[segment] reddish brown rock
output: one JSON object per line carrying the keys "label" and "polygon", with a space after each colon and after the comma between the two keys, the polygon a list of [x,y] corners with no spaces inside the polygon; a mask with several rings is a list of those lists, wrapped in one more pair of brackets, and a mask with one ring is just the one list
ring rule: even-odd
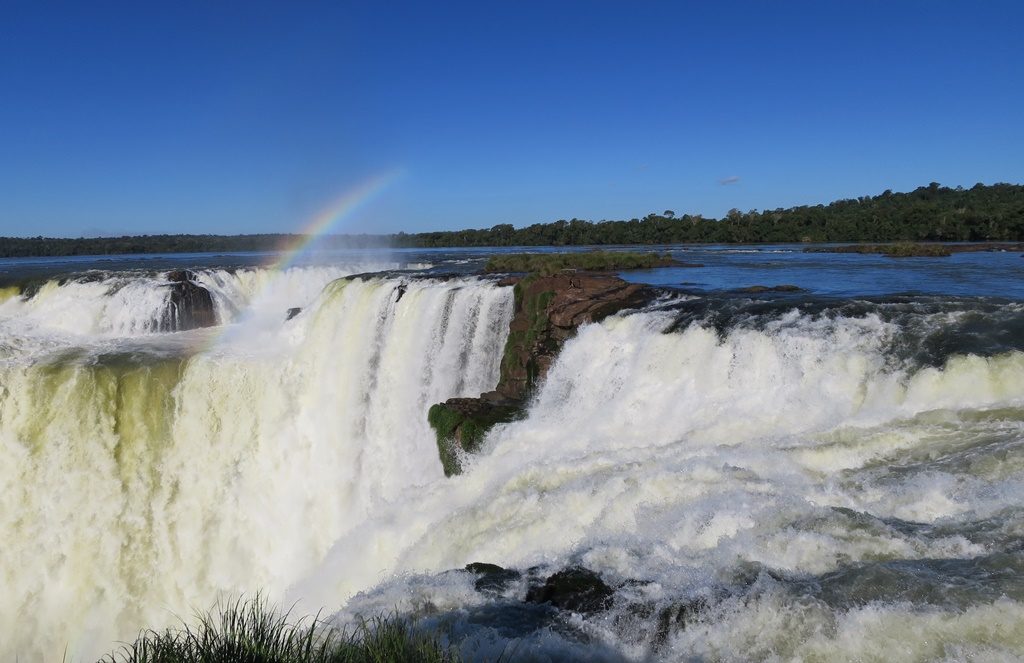
{"label": "reddish brown rock", "polygon": [[523,400],[536,383],[543,378],[564,342],[573,335],[580,325],[598,321],[621,310],[640,306],[651,299],[651,290],[644,285],[629,283],[615,276],[604,274],[580,272],[564,272],[553,276],[526,276],[515,285],[515,311],[501,366],[501,377],[497,390],[506,399]]}
{"label": "reddish brown rock", "polygon": [[523,277],[510,277],[501,281],[501,285],[515,285],[515,309],[501,364],[501,372],[497,389],[475,398],[453,398],[429,408],[428,419],[436,434],[439,454],[446,476],[462,473],[461,457],[478,450],[487,432],[496,424],[510,422],[521,416],[524,404],[537,383],[545,376],[565,341],[572,337],[580,325],[598,321],[624,309],[638,307],[648,302],[654,293],[646,286],[629,283],[615,276],[597,273],[565,271],[554,275],[544,276],[533,274]]}

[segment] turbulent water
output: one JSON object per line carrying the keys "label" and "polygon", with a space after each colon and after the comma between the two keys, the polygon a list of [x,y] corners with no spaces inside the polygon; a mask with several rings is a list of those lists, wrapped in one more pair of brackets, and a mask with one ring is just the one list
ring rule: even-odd
{"label": "turbulent water", "polygon": [[[1020,660],[1024,652],[1024,304],[1011,297],[920,294],[849,296],[670,291],[651,306],[584,327],[564,348],[522,419],[493,429],[463,475],[445,480],[425,414],[431,403],[493,389],[513,305],[512,289],[472,277],[395,272],[349,279],[342,276],[401,266],[361,264],[284,271],[198,269],[198,280],[214,294],[218,327],[162,334],[151,324],[166,304],[166,273],[124,272],[46,282],[0,301],[0,574],[0,660],[91,659],[145,627],[163,627],[221,597],[261,591],[304,612],[326,608],[338,623],[395,609],[443,632],[470,658],[541,660]],[[572,566],[591,568],[615,591],[610,609],[581,616],[523,602],[532,579]],[[520,578],[483,592],[462,566],[478,560],[521,571]]]}

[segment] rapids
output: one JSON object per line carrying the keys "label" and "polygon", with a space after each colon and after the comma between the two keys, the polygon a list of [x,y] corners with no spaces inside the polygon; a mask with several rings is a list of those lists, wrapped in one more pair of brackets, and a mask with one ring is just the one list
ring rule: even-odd
{"label": "rapids", "polygon": [[[330,611],[337,624],[395,609],[448,634],[469,658],[492,661],[503,653],[529,660],[1016,660],[1024,655],[1024,352],[1024,311],[1018,302],[983,297],[879,296],[870,299],[670,292],[651,306],[584,327],[567,343],[521,420],[495,427],[461,476],[444,479],[426,412],[432,403],[493,389],[513,307],[512,288],[467,276],[394,273],[341,278],[397,265],[292,268],[282,275],[256,269],[196,271],[217,305],[218,327],[158,334],[151,322],[165,304],[164,274],[132,271],[46,282],[0,301],[0,578],[0,659],[95,659],[144,628],[161,628],[223,597],[259,591],[302,612]],[[531,578],[572,565],[593,569],[616,591],[611,609],[588,616],[559,612],[523,602]],[[495,592],[476,591],[473,575],[456,569],[476,560],[521,570],[522,578]]]}

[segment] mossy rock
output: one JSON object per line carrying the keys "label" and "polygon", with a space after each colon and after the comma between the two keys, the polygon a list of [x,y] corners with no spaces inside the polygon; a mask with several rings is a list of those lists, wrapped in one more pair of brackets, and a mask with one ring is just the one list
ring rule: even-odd
{"label": "mossy rock", "polygon": [[507,338],[500,367],[502,383],[523,382],[516,396],[525,396],[534,386],[540,372],[535,358],[539,351],[553,352],[557,350],[557,344],[551,343],[549,339],[551,325],[547,311],[556,294],[553,290],[543,290],[535,291],[532,287],[537,280],[536,274],[523,279],[515,285],[514,292],[517,315]]}
{"label": "mossy rock", "polygon": [[520,417],[525,403],[531,396],[550,368],[565,341],[572,337],[581,324],[596,322],[625,308],[637,306],[650,299],[652,291],[644,286],[628,283],[612,275],[578,272],[567,272],[546,276],[535,273],[501,283],[514,286],[514,314],[500,363],[500,377],[494,391],[475,399],[455,398],[434,406],[428,411],[428,421],[435,431],[439,453],[446,476],[462,473],[460,457],[478,449],[487,433],[495,424],[507,422]]}
{"label": "mossy rock", "polygon": [[439,454],[446,477],[461,474],[460,452],[474,453],[479,449],[488,431],[496,424],[510,422],[521,417],[523,412],[521,404],[506,401],[502,402],[493,402],[480,398],[456,398],[432,406],[428,412],[428,422],[435,431]]}

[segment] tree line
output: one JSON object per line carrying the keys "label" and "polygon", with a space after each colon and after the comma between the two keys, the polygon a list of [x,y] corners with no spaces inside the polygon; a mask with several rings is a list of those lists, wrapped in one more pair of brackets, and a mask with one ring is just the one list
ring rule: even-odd
{"label": "tree line", "polygon": [[[80,238],[16,237],[0,237],[0,257],[59,256],[191,253],[273,252],[283,250],[304,239],[301,235],[287,234],[211,235],[173,234],[132,236]],[[390,235],[339,235],[324,237],[327,248],[376,248],[393,246]]]}
{"label": "tree line", "polygon": [[[542,246],[702,243],[872,242],[913,241],[1024,241],[1024,185],[1000,184],[950,188],[934,182],[906,193],[884,192],[878,195],[833,201],[829,204],[744,212],[734,209],[721,219],[685,214],[678,216],[670,210],[627,220],[608,221],[562,220],[516,228],[511,224],[499,224],[490,228],[387,235],[339,235],[324,238],[325,248]],[[254,235],[156,235],[102,238],[0,238],[0,257],[96,255],[106,254],[273,251],[286,247],[298,237],[284,234]]]}

